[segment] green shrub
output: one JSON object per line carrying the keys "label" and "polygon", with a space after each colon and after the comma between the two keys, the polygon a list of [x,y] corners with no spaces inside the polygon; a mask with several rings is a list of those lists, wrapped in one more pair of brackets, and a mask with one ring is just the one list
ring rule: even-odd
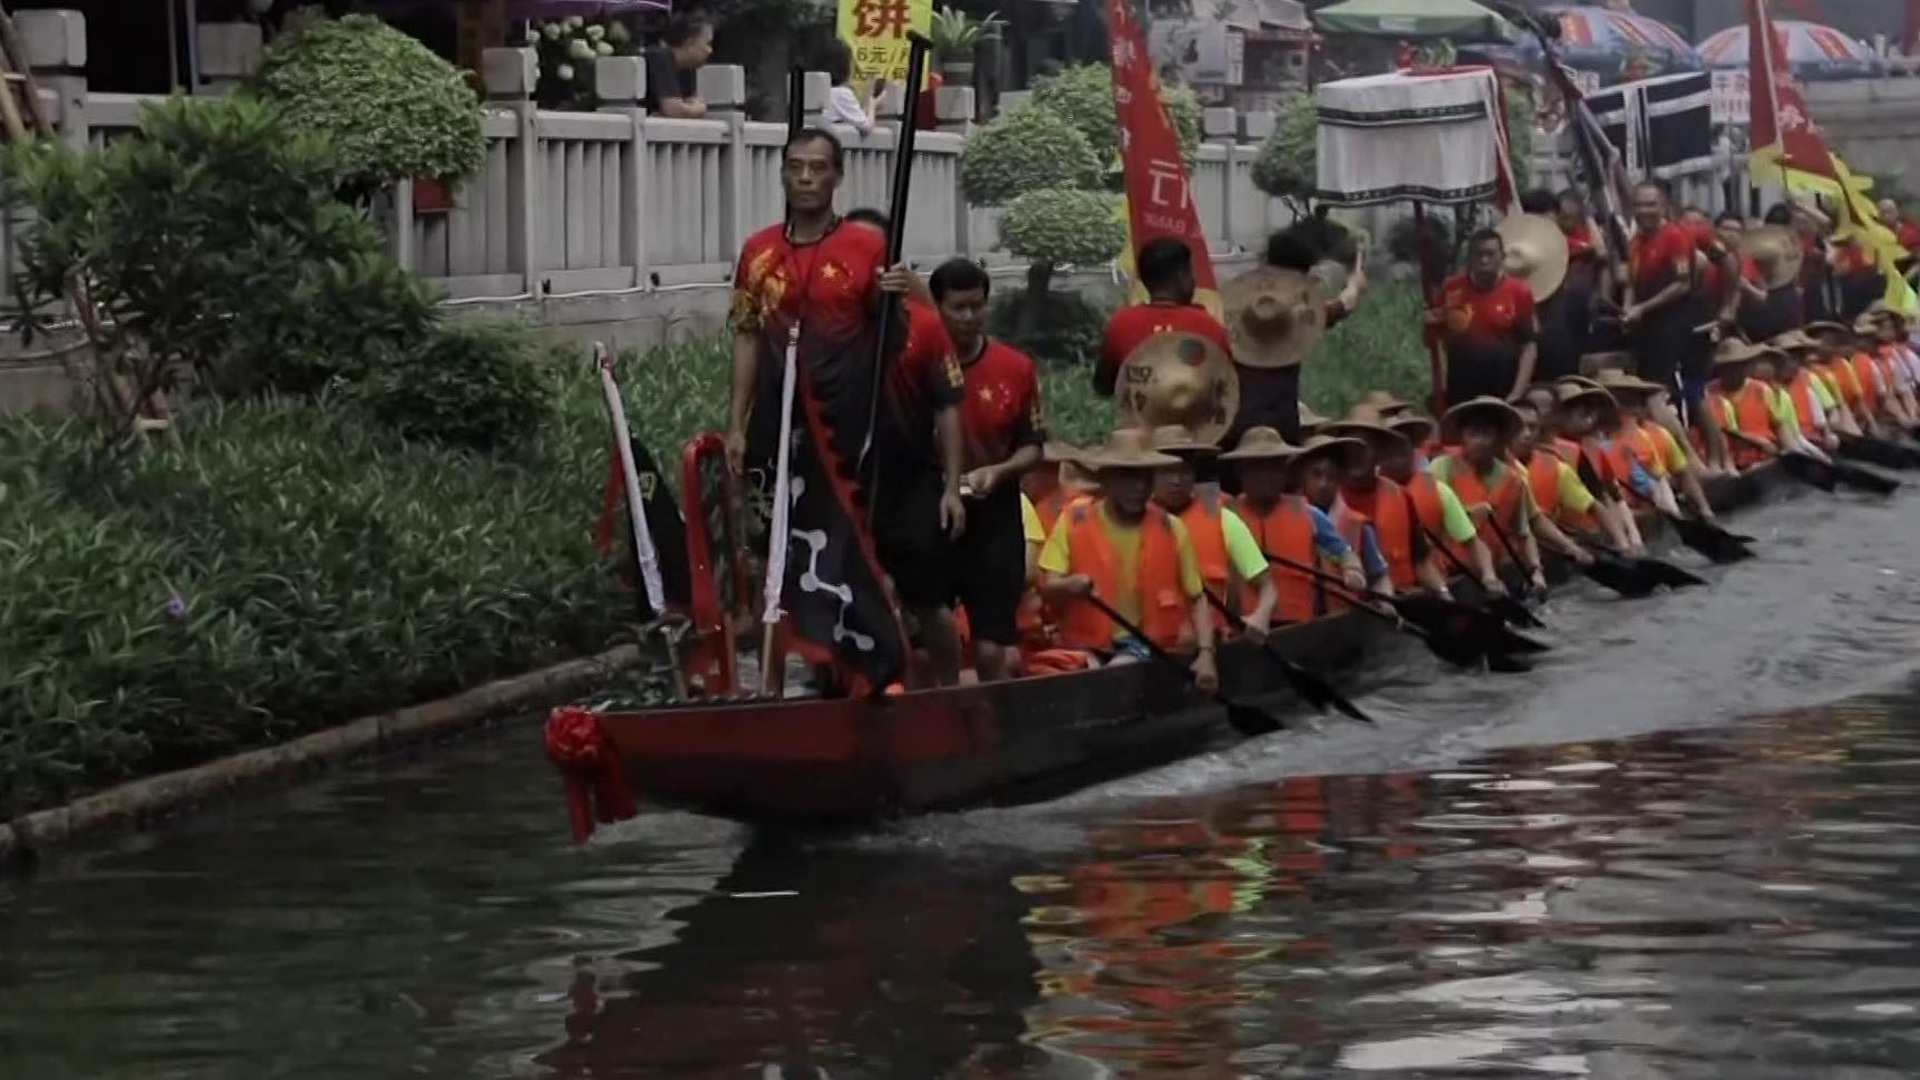
{"label": "green shrub", "polygon": [[285,112],[292,129],[322,134],[332,142],[338,184],[366,191],[409,176],[425,175],[452,182],[473,174],[484,160],[485,144],[481,129],[479,101],[458,70],[415,39],[368,15],[349,15],[339,19],[313,19],[274,40],[251,87],[254,94]]}
{"label": "green shrub", "polygon": [[1046,293],[1041,313],[1029,322],[1023,318],[1030,295],[1024,291],[1008,291],[995,296],[989,312],[988,327],[989,333],[1018,347],[1038,361],[1054,366],[1090,363],[1097,358],[1111,309],[1075,292],[1054,291]]}
{"label": "green shrub", "polygon": [[[1057,113],[1082,132],[1104,170],[1117,169],[1119,157],[1119,126],[1114,102],[1111,68],[1104,64],[1081,64],[1065,68],[1059,73],[1034,82],[1032,105]],[[1191,166],[1203,135],[1202,110],[1193,92],[1184,87],[1162,88],[1161,97],[1170,114],[1187,163]]]}
{"label": "green shrub", "polygon": [[537,432],[553,410],[553,375],[534,357],[531,330],[519,323],[447,323],[435,328],[421,347],[397,352],[372,368],[351,392],[382,421],[408,437],[427,438],[479,450],[490,450],[523,443]]}
{"label": "green shrub", "polygon": [[1127,229],[1118,198],[1101,192],[1063,189],[1048,189],[1026,192],[1008,205],[1000,221],[1000,236],[1003,246],[1014,255],[1041,262],[1099,265],[1119,255],[1126,245]]}
{"label": "green shrub", "polygon": [[192,368],[203,388],[222,393],[312,392],[338,376],[356,374],[371,356],[417,343],[436,317],[431,289],[390,259],[381,232],[364,211],[341,203],[333,195],[336,170],[325,139],[286,125],[274,111],[250,98],[173,99],[143,111],[139,137],[120,140],[101,150],[77,151],[53,144],[14,146],[7,152],[8,196],[36,222],[21,238],[14,289],[26,312],[60,306],[65,276],[83,265],[106,328],[102,366],[148,370]]}
{"label": "green shrub", "polygon": [[1269,195],[1301,204],[1312,197],[1317,185],[1317,111],[1311,94],[1302,93],[1289,96],[1282,105],[1273,131],[1260,147],[1252,166],[1251,179],[1257,188]]}
{"label": "green shrub", "polygon": [[1042,108],[1026,107],[1005,112],[967,138],[961,159],[959,180],[963,194],[972,205],[1001,206],[1028,192],[1052,188],[1091,188],[1100,185],[1101,163],[1080,132],[1062,116]]}

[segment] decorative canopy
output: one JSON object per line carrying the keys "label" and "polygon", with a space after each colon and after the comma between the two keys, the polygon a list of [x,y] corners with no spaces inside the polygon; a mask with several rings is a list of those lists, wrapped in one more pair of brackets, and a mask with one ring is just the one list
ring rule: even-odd
{"label": "decorative canopy", "polygon": [[[1600,76],[1603,82],[1634,81],[1659,75],[1702,70],[1700,55],[1678,32],[1658,20],[1630,12],[1583,5],[1560,5],[1547,8],[1543,13],[1557,19],[1561,31],[1557,51],[1565,65]],[[1517,45],[1516,53],[1537,61],[1541,46],[1530,34]]]}
{"label": "decorative canopy", "polygon": [[[1785,56],[1795,76],[1804,79],[1838,79],[1876,76],[1884,73],[1884,62],[1864,44],[1832,27],[1803,21],[1775,20],[1774,35],[1779,44],[1778,54]],[[1697,51],[1705,64],[1711,69],[1746,69],[1749,63],[1749,29],[1741,25],[1716,33],[1701,43]]]}
{"label": "decorative canopy", "polygon": [[1473,0],[1347,0],[1316,11],[1312,17],[1323,34],[1346,34],[1408,39],[1448,38],[1458,44],[1511,42],[1519,33],[1509,21]]}

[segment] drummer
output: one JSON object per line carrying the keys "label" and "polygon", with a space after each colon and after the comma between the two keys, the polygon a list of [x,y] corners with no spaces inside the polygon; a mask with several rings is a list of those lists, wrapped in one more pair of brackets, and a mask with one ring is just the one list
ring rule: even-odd
{"label": "drummer", "polygon": [[1263,264],[1230,280],[1222,287],[1221,298],[1241,400],[1222,445],[1236,445],[1244,433],[1253,427],[1271,427],[1293,442],[1302,438],[1298,384],[1301,367],[1325,327],[1327,304],[1319,295],[1314,281],[1306,272]]}
{"label": "drummer", "polygon": [[1787,228],[1769,225],[1743,231],[1739,238],[1738,247],[1743,256],[1742,295],[1736,315],[1736,327],[1749,341],[1768,341],[1790,330],[1798,330],[1805,322],[1801,277],[1802,248],[1799,239]]}

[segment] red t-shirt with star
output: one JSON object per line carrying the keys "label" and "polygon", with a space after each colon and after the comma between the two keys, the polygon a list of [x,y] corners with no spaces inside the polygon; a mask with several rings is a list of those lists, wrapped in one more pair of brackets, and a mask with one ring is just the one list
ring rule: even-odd
{"label": "red t-shirt with star", "polygon": [[1644,231],[1636,234],[1630,242],[1629,263],[1636,301],[1644,303],[1676,280],[1690,279],[1697,242],[1695,237],[1685,226],[1670,222],[1649,233]]}
{"label": "red t-shirt with star", "polygon": [[1190,333],[1208,340],[1230,355],[1231,347],[1226,329],[1210,312],[1198,305],[1154,302],[1123,307],[1114,313],[1107,326],[1095,375],[1095,386],[1108,393],[1117,379],[1119,369],[1129,355],[1144,342],[1160,333]]}
{"label": "red t-shirt with star", "polygon": [[1488,289],[1480,289],[1467,273],[1458,273],[1441,285],[1440,308],[1443,318],[1443,332],[1452,355],[1462,348],[1469,350],[1486,347],[1518,348],[1535,338],[1535,300],[1529,287],[1518,278],[1503,275]]}
{"label": "red t-shirt with star", "polygon": [[796,317],[802,319],[810,335],[816,331],[835,337],[856,331],[873,311],[878,278],[885,266],[885,236],[879,230],[841,222],[815,242],[795,245],[788,237],[784,225],[772,225],[750,236],[743,246],[734,275],[730,318],[736,331],[785,332]]}
{"label": "red t-shirt with star", "polygon": [[965,448],[965,466],[970,469],[1001,464],[1022,446],[1039,445],[1043,426],[1040,389],[1034,362],[1020,350],[989,337],[977,357],[962,364],[965,386],[960,410]]}
{"label": "red t-shirt with star", "polygon": [[1920,224],[1910,219],[1903,219],[1899,221],[1897,229],[1897,241],[1901,247],[1910,253],[1920,253]]}
{"label": "red t-shirt with star", "polygon": [[935,415],[942,409],[959,404],[965,383],[952,344],[937,311],[915,299],[905,300],[907,339],[886,371],[886,396],[875,435],[876,447],[884,460],[893,460],[898,455],[921,465],[940,462],[934,434]]}

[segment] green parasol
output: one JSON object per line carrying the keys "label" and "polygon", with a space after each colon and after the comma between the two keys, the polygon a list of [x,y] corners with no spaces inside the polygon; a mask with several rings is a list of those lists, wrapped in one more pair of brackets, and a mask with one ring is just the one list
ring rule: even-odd
{"label": "green parasol", "polygon": [[1346,0],[1315,12],[1313,18],[1321,33],[1362,35],[1412,39],[1448,38],[1463,43],[1503,43],[1515,40],[1520,33],[1507,19],[1472,0]]}

